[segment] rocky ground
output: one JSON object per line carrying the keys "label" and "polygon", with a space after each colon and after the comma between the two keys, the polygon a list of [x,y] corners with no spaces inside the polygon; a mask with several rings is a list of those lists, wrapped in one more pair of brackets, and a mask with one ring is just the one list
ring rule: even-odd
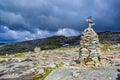
{"label": "rocky ground", "polygon": [[[120,50],[111,50],[103,51],[103,57],[107,63],[107,66],[105,63],[105,66],[100,68],[92,69],[87,67],[85,68],[76,63],[79,56],[79,47],[65,47],[61,48],[52,50],[44,50],[42,51],[36,50],[32,52],[20,53],[18,54],[21,54],[16,56],[16,54],[12,55],[1,56],[0,61],[0,80],[120,80],[120,71],[119,73],[120,67]],[[60,68],[58,67],[63,66]]]}

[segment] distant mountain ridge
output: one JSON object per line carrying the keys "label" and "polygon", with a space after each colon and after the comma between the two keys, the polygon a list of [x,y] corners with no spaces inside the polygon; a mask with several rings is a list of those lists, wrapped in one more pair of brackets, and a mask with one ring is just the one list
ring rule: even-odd
{"label": "distant mountain ridge", "polygon": [[111,43],[109,44],[115,44],[120,43],[120,32],[116,32],[107,31],[103,32],[99,32],[97,33],[99,36],[101,44],[102,43],[109,43],[107,44]]}
{"label": "distant mountain ridge", "polygon": [[[25,52],[34,50],[35,47],[39,47],[43,50],[49,49],[53,49],[65,46],[70,46],[79,45],[80,37],[81,36],[73,36],[69,37],[59,36],[54,36],[50,37],[41,39],[32,40],[20,42],[9,43],[4,45],[5,46],[0,47],[0,54],[10,54],[22,52]],[[120,32],[113,32],[107,31],[105,32],[100,32],[96,33],[98,34],[100,39],[100,43],[105,44],[116,44],[120,43]]]}

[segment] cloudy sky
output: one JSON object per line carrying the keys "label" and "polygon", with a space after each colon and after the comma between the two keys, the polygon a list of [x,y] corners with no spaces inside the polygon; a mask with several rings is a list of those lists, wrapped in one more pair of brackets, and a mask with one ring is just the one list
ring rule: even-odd
{"label": "cloudy sky", "polygon": [[79,35],[87,26],[86,18],[89,16],[93,16],[93,20],[95,23],[94,30],[97,31],[107,31],[109,30],[114,31],[118,31],[120,32],[120,7],[120,0],[0,0],[0,43],[4,42],[21,41],[35,39],[42,38],[55,35],[61,35],[70,36]]}

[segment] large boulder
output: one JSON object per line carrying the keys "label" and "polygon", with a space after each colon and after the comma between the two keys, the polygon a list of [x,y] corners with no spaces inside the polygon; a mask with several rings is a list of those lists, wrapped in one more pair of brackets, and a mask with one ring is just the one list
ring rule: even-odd
{"label": "large boulder", "polygon": [[45,79],[46,80],[119,80],[119,73],[120,72],[116,71],[120,69],[119,67],[108,67],[104,68],[106,67],[102,68],[94,68],[96,69],[88,68],[84,68],[69,66],[63,66],[65,67],[61,67],[56,69],[49,74]]}

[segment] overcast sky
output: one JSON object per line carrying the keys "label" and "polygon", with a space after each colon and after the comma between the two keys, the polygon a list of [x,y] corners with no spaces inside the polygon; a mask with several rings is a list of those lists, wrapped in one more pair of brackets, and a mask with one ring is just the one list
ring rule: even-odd
{"label": "overcast sky", "polygon": [[71,36],[80,35],[80,34],[87,26],[86,18],[90,16],[93,16],[93,20],[95,23],[94,30],[97,31],[109,31],[107,30],[115,31],[119,31],[120,33],[120,0],[0,0],[0,43],[2,42],[21,41],[27,40],[36,39],[42,38],[55,35],[60,35]]}

